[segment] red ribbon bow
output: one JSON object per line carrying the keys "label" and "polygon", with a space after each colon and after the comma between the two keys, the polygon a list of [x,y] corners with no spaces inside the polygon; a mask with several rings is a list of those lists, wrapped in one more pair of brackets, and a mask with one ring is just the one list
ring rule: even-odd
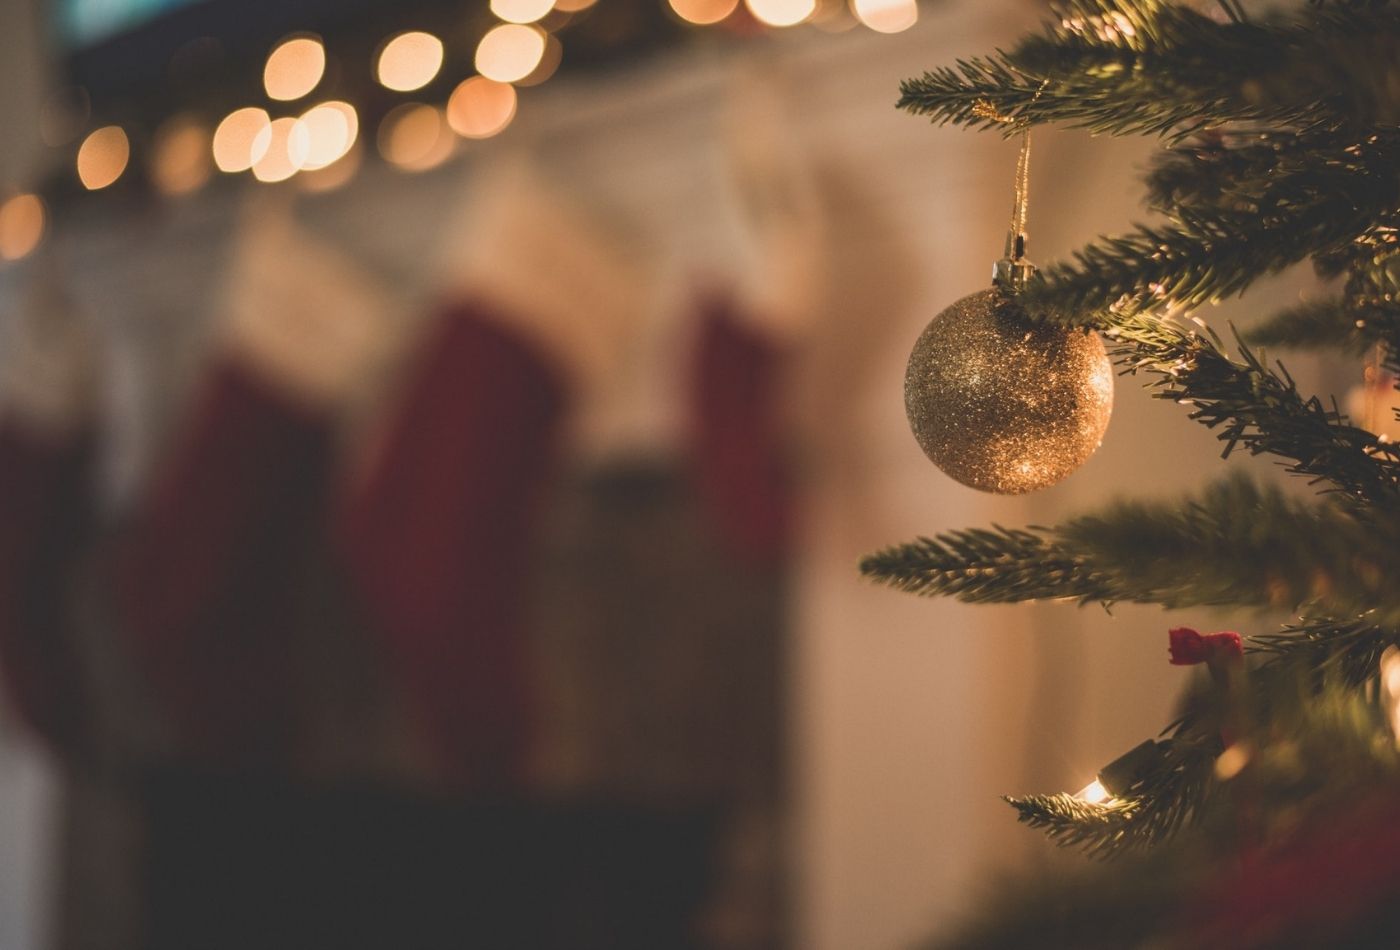
{"label": "red ribbon bow", "polygon": [[1230,659],[1243,657],[1242,639],[1238,633],[1229,631],[1203,635],[1192,628],[1183,628],[1170,629],[1170,662],[1174,665],[1192,665],[1219,659]]}

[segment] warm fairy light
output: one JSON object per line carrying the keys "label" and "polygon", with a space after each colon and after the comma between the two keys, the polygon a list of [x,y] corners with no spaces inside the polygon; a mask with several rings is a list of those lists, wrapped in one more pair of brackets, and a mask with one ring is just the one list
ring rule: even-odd
{"label": "warm fairy light", "polygon": [[764,24],[775,27],[785,27],[795,25],[804,21],[815,11],[816,4],[815,0],[745,0],[746,5],[755,18]]}
{"label": "warm fairy light", "polygon": [[169,195],[188,194],[201,188],[212,174],[211,159],[211,134],[204,122],[187,115],[180,115],[169,119],[159,127],[154,138],[150,171],[152,182],[159,191]]}
{"label": "warm fairy light", "polygon": [[529,76],[540,63],[546,49],[545,34],[532,26],[515,24],[504,24],[493,28],[482,37],[475,54],[475,63],[477,71],[487,78],[502,82],[516,82]]}
{"label": "warm fairy light", "polygon": [[1099,779],[1096,778],[1074,795],[1075,798],[1090,804],[1105,804],[1111,800],[1112,795]]}
{"label": "warm fairy light", "polygon": [[97,190],[108,187],[120,178],[127,166],[130,155],[130,145],[126,134],[119,126],[107,126],[90,133],[78,150],[76,165],[78,176],[84,187],[90,190]]}
{"label": "warm fairy light", "polygon": [[43,201],[36,194],[24,193],[12,197],[0,204],[0,260],[15,261],[24,258],[38,246],[44,235],[47,217]]}
{"label": "warm fairy light", "polygon": [[389,89],[402,92],[412,91],[420,88],[432,81],[442,67],[444,55],[443,42],[431,33],[412,31],[399,34],[386,43],[378,56],[377,75],[380,83]]}
{"label": "warm fairy light", "polygon": [[259,135],[253,150],[261,152],[261,157],[252,167],[253,174],[260,181],[270,183],[283,181],[293,176],[304,165],[310,150],[310,138],[304,125],[296,118],[284,117],[272,121]]}
{"label": "warm fairy light", "polygon": [[323,193],[335,190],[349,183],[358,172],[363,160],[363,149],[357,144],[339,159],[330,165],[319,169],[304,171],[297,176],[296,182],[303,190],[312,193]]}
{"label": "warm fairy light", "polygon": [[290,101],[304,97],[312,91],[324,76],[326,61],[325,48],[318,38],[304,36],[289,39],[283,42],[272,51],[267,60],[264,70],[264,87],[270,99],[281,101]]}
{"label": "warm fairy light", "polygon": [[598,1],[596,0],[557,0],[554,4],[554,10],[563,13],[573,13],[582,11],[591,7]]}
{"label": "warm fairy light", "polygon": [[491,0],[490,9],[498,18],[509,23],[526,24],[538,21],[550,12],[554,7],[554,0]]}
{"label": "warm fairy light", "polygon": [[1068,17],[1061,20],[1061,26],[1067,30],[1082,36],[1090,36],[1106,43],[1120,43],[1131,46],[1136,36],[1136,30],[1131,21],[1124,13],[1112,12],[1102,15],[1093,15],[1086,17]]}
{"label": "warm fairy light", "polygon": [[454,132],[467,138],[482,139],[496,135],[508,126],[516,114],[517,96],[513,86],[475,75],[465,80],[453,91],[446,108],[447,121]]}
{"label": "warm fairy light", "polygon": [[915,0],[851,0],[852,12],[861,23],[872,30],[882,33],[898,33],[910,28],[917,22],[918,12]]}
{"label": "warm fairy light", "polygon": [[687,22],[698,25],[707,25],[722,21],[736,9],[739,0],[670,0],[670,6],[679,17]]}
{"label": "warm fairy light", "polygon": [[441,164],[452,154],[454,139],[441,111],[431,106],[419,103],[407,103],[391,111],[384,119],[379,128],[377,143],[381,154],[387,162],[405,171],[425,171]]}
{"label": "warm fairy light", "polygon": [[1222,782],[1229,781],[1235,777],[1243,770],[1250,760],[1250,750],[1244,743],[1237,743],[1227,748],[1217,757],[1214,767],[1214,772],[1217,779]]}
{"label": "warm fairy light", "polygon": [[223,119],[215,130],[212,147],[214,162],[221,171],[231,173],[246,171],[263,157],[267,146],[262,134],[270,125],[270,117],[265,110],[255,107],[246,107],[235,111]]}
{"label": "warm fairy light", "polygon": [[325,168],[335,163],[347,153],[355,142],[358,134],[358,115],[352,105],[342,101],[331,101],[314,106],[300,117],[299,122],[305,131],[307,142],[306,153],[299,166],[303,170],[315,170]]}
{"label": "warm fairy light", "polygon": [[1380,660],[1381,690],[1384,704],[1396,741],[1400,745],[1400,648],[1392,645],[1383,650]]}
{"label": "warm fairy light", "polygon": [[529,74],[517,81],[517,85],[524,87],[537,86],[551,78],[559,67],[562,61],[562,45],[556,36],[548,33],[545,38],[545,45],[539,61]]}

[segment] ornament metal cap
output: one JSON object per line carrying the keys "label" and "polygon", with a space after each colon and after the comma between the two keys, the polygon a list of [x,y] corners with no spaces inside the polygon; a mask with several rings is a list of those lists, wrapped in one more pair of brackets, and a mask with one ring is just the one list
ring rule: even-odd
{"label": "ornament metal cap", "polygon": [[993,270],[993,282],[998,288],[1013,292],[1021,290],[1036,271],[1036,266],[1024,257],[1026,236],[1023,232],[1012,230],[1008,234],[1003,258],[995,262]]}

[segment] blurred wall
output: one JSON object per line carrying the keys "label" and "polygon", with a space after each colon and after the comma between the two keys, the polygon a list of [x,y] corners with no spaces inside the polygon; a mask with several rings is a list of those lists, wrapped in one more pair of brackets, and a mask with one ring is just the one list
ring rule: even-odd
{"label": "blurred wall", "polygon": [[[560,79],[535,92],[508,135],[441,170],[413,178],[372,167],[347,191],[303,201],[303,218],[350,249],[410,302],[432,298],[435,256],[447,229],[471,225],[446,216],[480,157],[513,145],[530,151],[551,174],[625,229],[637,262],[652,276],[653,318],[629,375],[593,400],[577,438],[579,456],[671,451],[681,411],[669,383],[684,346],[683,318],[699,272],[722,272],[733,263],[712,210],[716,113],[736,66],[747,57],[781,58],[794,78],[791,123],[819,168],[840,254],[831,291],[805,350],[796,410],[803,458],[804,533],[797,570],[789,704],[793,791],[792,854],[799,947],[820,950],[901,948],[973,905],[991,870],[1057,860],[1035,834],[1016,827],[1000,794],[1079,787],[1105,762],[1161,727],[1182,677],[1165,663],[1165,629],[1179,621],[1211,626],[1208,616],[1169,617],[1148,608],[976,608],[919,599],[870,586],[855,574],[858,555],[886,544],[961,525],[1049,523],[1120,493],[1173,494],[1220,472],[1217,445],[1175,407],[1152,403],[1131,378],[1119,381],[1115,416],[1101,452],[1064,484],[1026,498],[997,498],[961,488],[925,462],[903,419],[903,362],[922,325],[948,304],[987,285],[1009,213],[1015,145],[992,136],[936,128],[892,109],[901,77],[1007,43],[1036,20],[1029,3],[959,1],[924,6],[920,24],[903,34],[793,32],[766,44],[701,44],[609,77]],[[109,488],[113,506],[128,500],[202,344],[236,210],[236,196],[225,188],[170,207],[94,209],[62,240],[81,301],[102,323],[111,345]],[[1031,257],[1048,260],[1138,217],[1136,180],[1149,144],[1050,131],[1037,134],[1031,189]],[[44,801],[53,789],[33,755],[0,736],[0,950],[32,946],[46,870],[35,846],[43,831]],[[22,132],[0,139],[0,171],[27,168],[37,63],[8,25],[22,11],[0,4],[1,118]],[[1280,297],[1298,289],[1286,280],[1269,292]]]}
{"label": "blurred wall", "polygon": [[[52,883],[52,839],[59,786],[49,762],[7,723],[0,722],[0,950],[29,950],[43,945],[49,893]],[[39,172],[43,159],[38,131],[38,115],[48,67],[45,47],[40,38],[40,0],[10,0],[0,4],[0,196],[6,184],[28,181]]]}

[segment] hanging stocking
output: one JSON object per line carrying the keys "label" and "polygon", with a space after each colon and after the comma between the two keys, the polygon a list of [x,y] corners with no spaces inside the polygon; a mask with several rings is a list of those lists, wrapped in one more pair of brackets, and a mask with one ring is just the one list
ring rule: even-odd
{"label": "hanging stocking", "polygon": [[400,683],[412,698],[448,781],[460,787],[500,791],[520,781],[530,734],[531,698],[521,615],[535,508],[558,453],[561,418],[568,402],[608,370],[631,307],[622,300],[630,286],[600,247],[604,241],[524,166],[485,173],[466,208],[465,243],[449,242],[447,302],[424,345],[365,479],[343,512],[343,550],[366,610],[391,654]]}
{"label": "hanging stocking", "polygon": [[789,537],[791,506],[784,462],[786,426],[782,417],[783,375],[791,354],[811,323],[822,293],[824,223],[816,181],[787,123],[780,79],[769,72],[743,76],[725,116],[723,170],[728,200],[722,203],[730,261],[730,291],[706,294],[699,307],[700,328],[692,379],[691,443],[698,488],[724,539],[737,553],[766,563],[780,559]]}
{"label": "hanging stocking", "polygon": [[697,488],[724,541],[737,553],[768,564],[778,559],[787,546],[790,522],[790,500],[782,450],[785,436],[779,412],[781,371],[787,354],[783,347],[741,316],[743,311],[727,296],[714,295],[701,303],[701,328],[693,374],[691,444]]}
{"label": "hanging stocking", "polygon": [[68,620],[72,574],[90,529],[91,389],[92,351],[87,329],[74,320],[44,274],[19,313],[6,341],[0,405],[0,670],[9,702],[30,728],[56,750],[70,753],[80,749],[86,733],[88,704]]}
{"label": "hanging stocking", "polygon": [[223,340],[135,525],[122,572],[122,611],[153,681],[163,695],[186,743],[201,758],[224,764],[259,762],[284,753],[294,728],[288,642],[301,560],[312,532],[321,532],[332,471],[336,413],[393,350],[381,293],[337,253],[296,230],[284,209],[260,208],[251,215],[231,276]]}

